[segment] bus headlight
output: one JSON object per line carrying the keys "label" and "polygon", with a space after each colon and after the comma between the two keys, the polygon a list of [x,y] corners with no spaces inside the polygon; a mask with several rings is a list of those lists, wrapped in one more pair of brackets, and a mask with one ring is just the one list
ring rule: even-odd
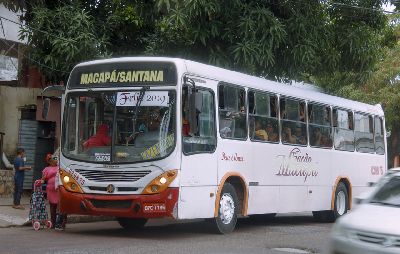
{"label": "bus headlight", "polygon": [[59,171],[62,184],[67,191],[74,192],[83,193],[83,192],[80,186],[72,176],[64,170],[62,169],[59,170]]}
{"label": "bus headlight", "polygon": [[70,180],[69,176],[65,175],[63,179],[63,182],[68,183],[69,183],[69,178]]}
{"label": "bus headlight", "polygon": [[169,170],[160,175],[151,181],[144,189],[142,193],[143,194],[154,194],[162,192],[167,188],[176,177],[179,171],[175,170]]}

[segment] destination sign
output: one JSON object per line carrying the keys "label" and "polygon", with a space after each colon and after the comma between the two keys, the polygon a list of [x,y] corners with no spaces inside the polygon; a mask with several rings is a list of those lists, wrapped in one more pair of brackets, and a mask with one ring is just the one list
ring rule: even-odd
{"label": "destination sign", "polygon": [[176,69],[173,63],[163,62],[128,62],[122,63],[107,63],[76,67],[72,72],[68,84],[69,88],[107,87],[126,86],[166,85],[176,85],[177,79]]}

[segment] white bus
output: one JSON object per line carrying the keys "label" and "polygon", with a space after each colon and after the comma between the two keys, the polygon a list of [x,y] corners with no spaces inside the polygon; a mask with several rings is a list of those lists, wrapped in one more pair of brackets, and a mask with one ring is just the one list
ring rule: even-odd
{"label": "white bus", "polygon": [[375,182],[386,170],[386,141],[383,110],[380,105],[370,105],[271,81],[216,67],[182,59],[154,57],[127,57],[80,63],[72,70],[63,98],[63,104],[60,173],[62,185],[60,189],[60,208],[64,214],[115,215],[123,228],[142,227],[149,218],[172,217],[176,219],[206,218],[219,233],[229,233],[234,229],[238,216],[311,211],[318,220],[333,221],[351,208],[352,197],[366,190],[369,182]]}

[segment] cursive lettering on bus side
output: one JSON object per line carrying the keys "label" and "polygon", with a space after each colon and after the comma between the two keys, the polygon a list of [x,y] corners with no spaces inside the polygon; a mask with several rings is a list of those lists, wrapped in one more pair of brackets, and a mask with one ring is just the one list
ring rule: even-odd
{"label": "cursive lettering on bus side", "polygon": [[275,175],[279,176],[292,177],[300,177],[304,178],[305,183],[309,177],[318,177],[318,172],[313,166],[312,161],[312,157],[307,153],[303,154],[299,148],[295,148],[290,151],[288,156],[284,155],[276,155],[281,161],[279,168]]}
{"label": "cursive lettering on bus side", "polygon": [[115,83],[139,82],[164,82],[164,70],[155,70],[149,71],[151,70],[135,71],[120,71],[114,70],[111,72],[83,73],[81,75],[80,80],[80,84],[84,85],[85,84],[93,84],[110,83],[108,82]]}
{"label": "cursive lettering on bus side", "polygon": [[222,156],[221,160],[228,161],[238,162],[242,162],[244,161],[244,157],[242,156],[240,156],[236,153],[229,155],[224,152],[222,152]]}

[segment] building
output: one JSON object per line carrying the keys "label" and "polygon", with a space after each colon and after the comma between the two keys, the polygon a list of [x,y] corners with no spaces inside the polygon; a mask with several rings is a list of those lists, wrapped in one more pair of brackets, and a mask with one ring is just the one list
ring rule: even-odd
{"label": "building", "polygon": [[[44,159],[47,152],[53,152],[58,145],[59,138],[60,114],[60,98],[53,98],[52,110],[46,120],[41,117],[40,109],[42,102],[41,92],[45,86],[45,79],[36,68],[26,65],[26,58],[28,57],[24,52],[25,44],[18,37],[18,33],[22,24],[19,18],[22,12],[13,12],[7,9],[4,5],[0,4],[0,117],[0,133],[3,133],[1,143],[4,145],[0,148],[11,162],[15,156],[16,147],[22,147],[26,150],[27,158],[27,165],[33,165],[33,171],[27,172],[24,187],[26,189],[31,189],[33,180],[40,178],[42,169],[46,166]],[[0,180],[0,196],[1,194],[1,178]]]}

